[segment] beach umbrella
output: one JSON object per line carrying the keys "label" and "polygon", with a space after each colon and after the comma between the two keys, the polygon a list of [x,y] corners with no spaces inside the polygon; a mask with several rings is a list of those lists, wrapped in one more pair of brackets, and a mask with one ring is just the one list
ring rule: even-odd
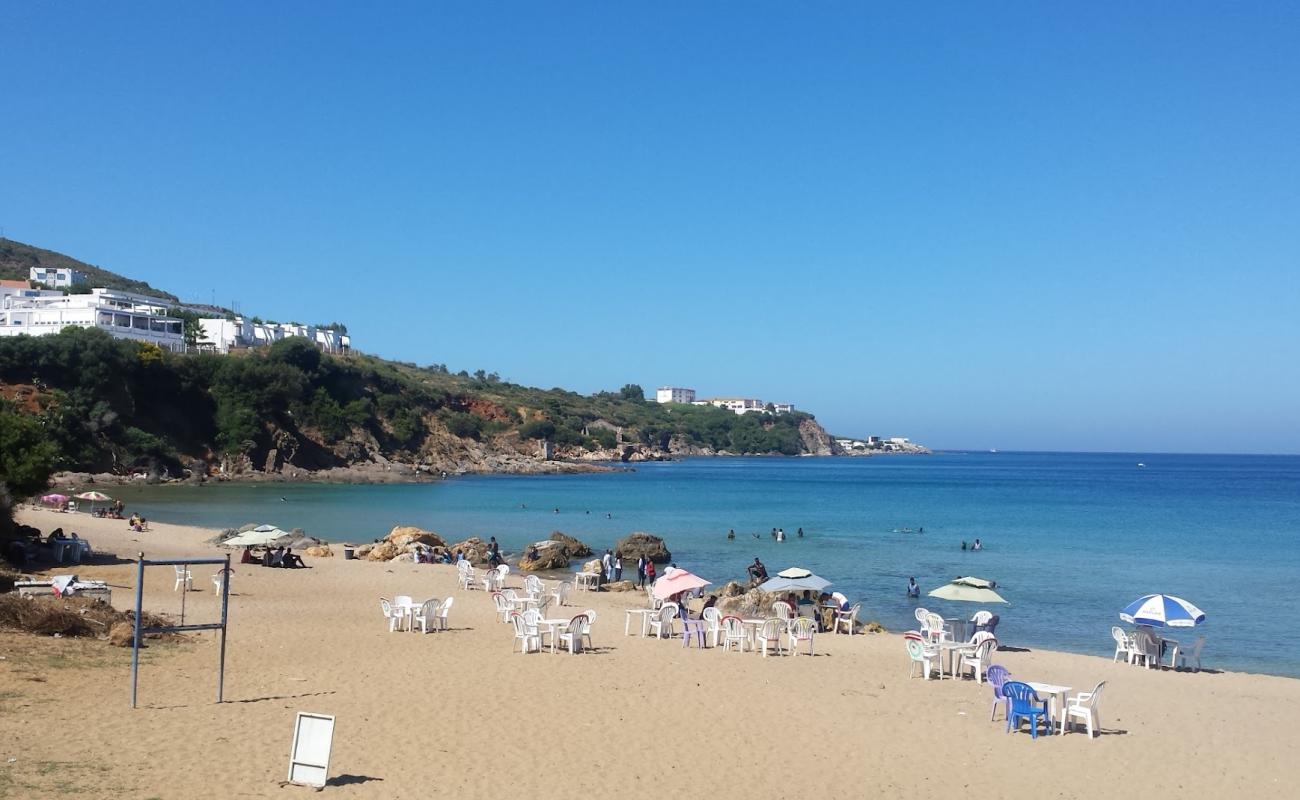
{"label": "beach umbrella", "polygon": [[982,579],[973,577],[960,577],[949,583],[928,592],[928,596],[946,600],[968,602],[991,603],[1004,603],[1008,602],[995,591],[996,583]]}
{"label": "beach umbrella", "polygon": [[286,538],[292,535],[273,525],[262,525],[252,529],[238,534],[221,542],[221,546],[234,547],[267,546],[281,539]]}
{"label": "beach umbrella", "polygon": [[670,567],[663,575],[656,580],[652,588],[652,592],[655,598],[663,600],[682,592],[697,589],[712,583],[688,571]]}
{"label": "beach umbrella", "polygon": [[101,492],[91,490],[75,495],[75,499],[82,500],[91,502],[92,513],[97,502],[111,502],[113,498]]}
{"label": "beach umbrella", "polygon": [[1197,607],[1185,600],[1177,597],[1160,594],[1150,594],[1137,599],[1124,608],[1119,615],[1122,620],[1133,624],[1163,627],[1193,627],[1205,620],[1205,614]]}
{"label": "beach umbrella", "polygon": [[45,495],[40,498],[42,503],[48,505],[61,505],[69,500],[68,496],[63,494],[54,493]]}
{"label": "beach umbrella", "polygon": [[764,592],[790,591],[806,591],[820,592],[831,585],[830,581],[816,575],[804,568],[798,567],[792,567],[778,573],[775,577],[769,579],[758,587]]}

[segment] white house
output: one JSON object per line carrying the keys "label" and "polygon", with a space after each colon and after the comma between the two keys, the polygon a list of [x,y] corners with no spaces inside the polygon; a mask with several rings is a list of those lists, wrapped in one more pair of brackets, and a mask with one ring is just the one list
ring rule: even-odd
{"label": "white house", "polygon": [[659,387],[656,392],[656,401],[659,403],[676,403],[689,404],[695,402],[696,395],[696,391],[690,388],[672,387]]}
{"label": "white house", "polygon": [[707,401],[712,406],[726,408],[737,414],[742,414],[754,412],[760,413],[764,411],[763,403],[759,399],[749,398],[713,398]]}
{"label": "white house", "polygon": [[793,404],[787,403],[773,403],[774,412],[779,414],[786,413],[791,413],[795,410]]}
{"label": "white house", "polygon": [[232,319],[200,319],[203,335],[198,344],[200,349],[223,353],[245,348],[267,346],[283,339],[297,336],[309,339],[325,352],[335,354],[345,354],[350,352],[350,337],[335,330],[293,323],[255,323],[242,316],[237,316]]}
{"label": "white house", "polygon": [[74,286],[87,284],[89,276],[78,270],[70,268],[47,268],[31,267],[29,273],[30,281],[42,283],[57,289],[67,289]]}
{"label": "white house", "polygon": [[160,299],[123,291],[97,288],[89,294],[66,295],[58,291],[20,290],[0,287],[0,336],[55,334],[69,326],[100,329],[117,338],[153,343],[177,353],[185,350],[182,321],[167,315],[168,302]]}

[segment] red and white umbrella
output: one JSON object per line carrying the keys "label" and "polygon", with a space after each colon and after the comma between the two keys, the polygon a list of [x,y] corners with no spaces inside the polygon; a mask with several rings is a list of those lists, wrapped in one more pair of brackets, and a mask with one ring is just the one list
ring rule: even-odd
{"label": "red and white umbrella", "polygon": [[686,591],[690,591],[708,585],[712,583],[688,571],[677,568],[670,568],[653,584],[652,591],[655,598],[663,600]]}

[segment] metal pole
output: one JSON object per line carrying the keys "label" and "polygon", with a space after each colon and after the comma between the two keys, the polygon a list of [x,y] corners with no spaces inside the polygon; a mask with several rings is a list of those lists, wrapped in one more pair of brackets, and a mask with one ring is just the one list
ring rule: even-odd
{"label": "metal pole", "polygon": [[141,641],[141,626],[143,594],[143,580],[144,572],[143,553],[139,552],[137,560],[137,579],[133,643],[131,705],[133,709],[137,707],[137,695],[139,652]]}
{"label": "metal pole", "polygon": [[226,646],[226,634],[228,607],[228,599],[232,572],[230,566],[230,555],[227,554],[223,573],[220,639],[218,683],[218,692],[217,701],[220,705],[223,701],[225,656]]}

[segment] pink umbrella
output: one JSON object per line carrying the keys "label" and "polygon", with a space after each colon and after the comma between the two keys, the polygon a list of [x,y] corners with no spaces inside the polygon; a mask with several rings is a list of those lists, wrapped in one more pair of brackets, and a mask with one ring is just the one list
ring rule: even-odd
{"label": "pink umbrella", "polygon": [[695,590],[712,583],[688,571],[670,567],[654,584],[652,588],[653,597],[664,600],[685,591]]}
{"label": "pink umbrella", "polygon": [[60,505],[68,501],[69,498],[66,495],[54,493],[55,494],[48,494],[41,497],[41,503],[48,505]]}

